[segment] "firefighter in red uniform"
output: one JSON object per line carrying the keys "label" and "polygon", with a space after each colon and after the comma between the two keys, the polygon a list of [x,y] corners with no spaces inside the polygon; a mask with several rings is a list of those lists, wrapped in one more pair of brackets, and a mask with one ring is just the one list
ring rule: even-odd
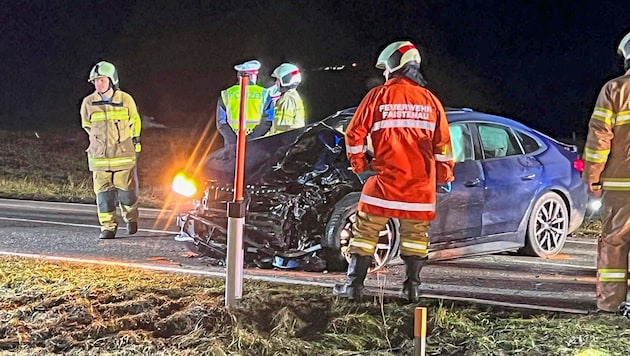
{"label": "firefighter in red uniform", "polygon": [[[384,70],[385,84],[372,89],[361,102],[345,133],[346,151],[354,173],[359,174],[371,169],[377,173],[368,178],[363,188],[348,250],[351,256],[345,284],[334,285],[333,295],[356,300],[361,300],[363,286],[378,240],[379,232],[383,230],[391,217],[400,220],[400,254],[406,265],[406,279],[403,285],[403,295],[411,302],[418,301],[421,269],[426,263],[429,249],[428,225],[435,217],[436,191],[450,192],[450,182],[454,180],[452,151],[448,124],[441,101],[424,86],[425,82],[420,72],[421,57],[418,50],[410,41],[399,41],[391,44],[382,51],[377,60],[376,67]],[[366,156],[366,139],[371,136],[374,151],[372,160],[368,163]]]}
{"label": "firefighter in red uniform", "polygon": [[598,242],[596,297],[598,311],[617,312],[621,304],[626,301],[627,294],[628,264],[628,256],[630,248],[630,164],[630,153],[630,32],[621,41],[618,47],[618,53],[624,57],[625,74],[609,81],[602,87],[589,122],[589,129],[584,151],[585,168],[582,178],[587,185],[589,194],[594,197],[602,199],[602,233]]}

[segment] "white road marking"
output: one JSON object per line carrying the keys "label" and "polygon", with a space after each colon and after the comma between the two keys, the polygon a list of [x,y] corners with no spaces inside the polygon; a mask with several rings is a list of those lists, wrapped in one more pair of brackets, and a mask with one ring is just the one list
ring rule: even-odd
{"label": "white road marking", "polygon": [[[58,225],[80,227],[93,228],[97,228],[101,229],[99,225],[82,224],[63,222],[53,221],[30,219],[17,218],[5,217],[0,217],[0,220],[11,221],[27,222],[36,223]],[[180,231],[159,230],[139,228],[138,231],[147,232],[157,233],[161,233],[178,234]]]}
{"label": "white road marking", "polygon": [[567,240],[566,243],[584,244],[592,245],[596,245],[597,243],[597,241],[595,240]]}
{"label": "white road marking", "polygon": [[[26,205],[36,205],[38,209],[53,209],[45,206],[55,206],[55,209],[64,210],[68,210],[68,206],[76,208],[80,210],[88,211],[88,209],[93,209],[97,206],[94,204],[84,204],[80,203],[60,202],[39,201],[31,200],[20,200],[0,198],[0,206],[23,208]],[[151,208],[138,208],[142,211],[153,212],[171,212],[170,210],[166,210]]]}

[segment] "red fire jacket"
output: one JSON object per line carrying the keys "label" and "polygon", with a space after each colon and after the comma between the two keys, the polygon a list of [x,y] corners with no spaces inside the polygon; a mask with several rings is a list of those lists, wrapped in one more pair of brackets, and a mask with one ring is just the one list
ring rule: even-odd
{"label": "red fire jacket", "polygon": [[[358,208],[360,211],[387,217],[420,220],[431,220],[435,219],[436,184],[454,181],[453,170],[454,164],[449,129],[444,109],[438,98],[427,89],[406,78],[394,78],[387,81],[384,85],[373,88],[361,102],[345,133],[347,155],[354,173],[360,173],[368,169],[373,169],[377,173],[368,179],[363,188]],[[367,139],[370,135],[373,146],[373,160],[368,164],[366,157]]]}

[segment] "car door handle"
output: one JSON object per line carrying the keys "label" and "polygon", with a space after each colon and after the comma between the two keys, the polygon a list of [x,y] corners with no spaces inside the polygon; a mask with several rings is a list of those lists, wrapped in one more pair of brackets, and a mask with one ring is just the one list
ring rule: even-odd
{"label": "car door handle", "polygon": [[525,175],[520,177],[520,179],[525,181],[529,180],[533,180],[536,176],[536,174],[528,174],[530,175]]}
{"label": "car door handle", "polygon": [[464,186],[469,187],[479,186],[480,180],[479,178],[475,178],[475,179],[467,181],[464,184]]}

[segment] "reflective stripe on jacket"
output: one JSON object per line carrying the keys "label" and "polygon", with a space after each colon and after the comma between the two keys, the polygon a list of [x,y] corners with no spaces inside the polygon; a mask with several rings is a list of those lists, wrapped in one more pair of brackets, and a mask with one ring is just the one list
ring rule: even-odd
{"label": "reflective stripe on jacket", "polygon": [[296,89],[291,89],[282,94],[282,95],[275,103],[275,114],[270,134],[278,134],[293,129],[305,126],[305,111],[303,102],[299,94]]}
{"label": "reflective stripe on jacket", "polygon": [[87,151],[89,171],[113,171],[133,168],[136,163],[136,152],[132,138],[141,136],[141,120],[134,100],[130,95],[120,90],[116,90],[111,101],[103,101],[100,95],[96,92],[84,98],[82,102],[80,111],[82,122],[82,126],[88,134],[90,143]]}
{"label": "reflective stripe on jacket", "polygon": [[[354,173],[360,173],[370,168],[378,173],[370,177],[364,185],[358,208],[361,211],[382,216],[418,220],[431,220],[435,218],[436,183],[446,183],[454,180],[453,173],[454,165],[448,123],[442,104],[430,91],[405,78],[392,78],[383,85],[372,89],[362,101],[345,132],[347,155]],[[370,134],[374,150],[374,157],[369,166],[366,159],[366,139]]]}
{"label": "reflective stripe on jacket", "polygon": [[585,163],[585,169],[581,177],[587,184],[602,183],[602,190],[630,191],[630,148],[630,70],[624,75],[608,81],[602,88],[597,99],[589,124],[589,130],[583,156]]}
{"label": "reflective stripe on jacket", "polygon": [[[252,131],[260,122],[261,118],[263,115],[264,107],[268,100],[268,94],[265,88],[256,84],[249,84],[246,89],[247,94],[246,121],[246,131]],[[226,108],[227,122],[235,132],[238,131],[240,108],[240,85],[234,85],[229,88],[221,92],[222,101]]]}

